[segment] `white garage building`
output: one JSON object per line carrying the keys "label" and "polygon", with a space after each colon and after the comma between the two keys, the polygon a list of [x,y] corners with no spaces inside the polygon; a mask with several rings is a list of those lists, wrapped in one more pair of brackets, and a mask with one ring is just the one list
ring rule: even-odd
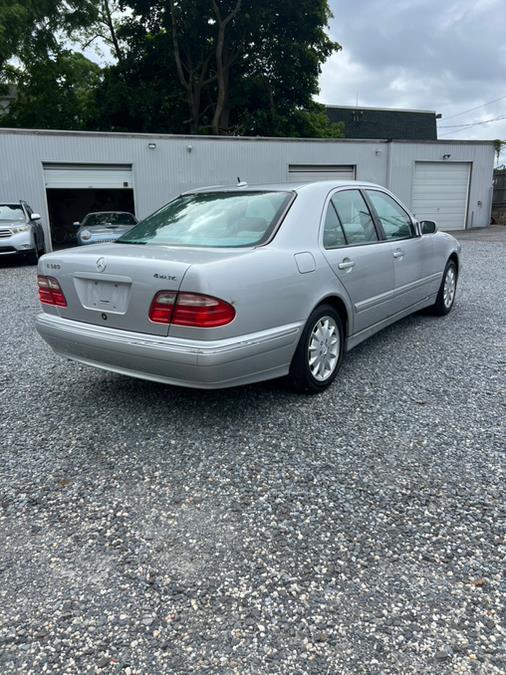
{"label": "white garage building", "polygon": [[64,244],[66,233],[72,233],[72,222],[95,210],[132,210],[141,219],[184,190],[211,184],[234,184],[238,178],[249,183],[352,178],[375,182],[392,190],[420,218],[435,219],[442,230],[457,230],[486,226],[490,223],[494,154],[494,141],[417,141],[302,139],[186,136],[147,134],[0,129],[0,202],[24,199],[41,214],[47,230],[48,249],[51,239]]}

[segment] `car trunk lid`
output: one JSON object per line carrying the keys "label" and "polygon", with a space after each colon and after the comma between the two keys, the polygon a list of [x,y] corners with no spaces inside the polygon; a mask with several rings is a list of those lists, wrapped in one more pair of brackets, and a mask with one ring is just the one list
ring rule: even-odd
{"label": "car trunk lid", "polygon": [[151,322],[149,318],[150,305],[156,293],[162,290],[178,291],[185,275],[191,265],[215,261],[237,255],[237,251],[210,249],[187,249],[174,247],[120,244],[116,243],[70,249],[45,255],[39,263],[39,274],[56,277],[67,300],[67,307],[51,308],[52,313],[56,312],[62,317],[82,322],[155,335],[167,335],[170,326]]}
{"label": "car trunk lid", "polygon": [[191,263],[182,256],[175,255],[162,247],[112,244],[92,246],[88,249],[78,248],[56,252],[45,256],[41,259],[39,273],[56,277],[67,300],[67,307],[58,309],[58,313],[65,318],[108,327],[160,335],[166,335],[169,327],[152,323],[148,316],[150,304],[155,293],[160,290],[178,290],[185,274]]}

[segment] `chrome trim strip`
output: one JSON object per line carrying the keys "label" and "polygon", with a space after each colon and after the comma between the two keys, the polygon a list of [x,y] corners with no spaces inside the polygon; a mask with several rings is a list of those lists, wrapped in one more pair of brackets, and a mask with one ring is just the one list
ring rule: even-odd
{"label": "chrome trim strip", "polygon": [[245,347],[263,344],[272,340],[298,334],[304,322],[295,323],[233,338],[205,342],[201,340],[175,338],[137,333],[118,329],[112,329],[67,319],[43,313],[37,316],[36,321],[37,326],[52,329],[59,332],[77,335],[83,337],[93,337],[113,343],[140,347],[161,349],[165,351],[207,356],[229,353]]}
{"label": "chrome trim strip", "polygon": [[400,295],[419,286],[422,286],[434,280],[441,278],[441,273],[437,272],[421,279],[416,280],[408,283],[398,288],[394,288],[394,295]]}
{"label": "chrome trim strip", "polygon": [[370,309],[375,306],[420,286],[427,284],[434,280],[439,279],[441,275],[437,272],[421,279],[419,279],[399,287],[355,304],[354,308],[357,313]]}
{"label": "chrome trim strip", "polygon": [[367,310],[373,307],[391,299],[394,295],[394,290],[390,290],[383,293],[363,301],[354,304],[354,308],[357,313]]}

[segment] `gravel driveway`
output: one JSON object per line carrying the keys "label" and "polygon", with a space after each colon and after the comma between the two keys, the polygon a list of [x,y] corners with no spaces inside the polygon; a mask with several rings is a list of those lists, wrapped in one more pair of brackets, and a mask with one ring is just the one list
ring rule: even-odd
{"label": "gravel driveway", "polygon": [[256,674],[505,673],[505,632],[501,625],[501,582],[504,491],[504,418],[505,264],[506,242],[465,241],[463,272],[454,312],[444,319],[416,314],[367,341],[349,355],[338,379],[328,392],[316,397],[298,397],[277,382],[214,393],[171,388],[94,370],[58,359],[35,334],[35,267],[0,264],[0,320],[2,340],[0,367],[0,673],[183,673]]}

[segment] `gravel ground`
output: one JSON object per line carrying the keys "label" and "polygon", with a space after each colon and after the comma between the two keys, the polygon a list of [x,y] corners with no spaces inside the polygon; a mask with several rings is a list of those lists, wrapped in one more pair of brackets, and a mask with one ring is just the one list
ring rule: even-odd
{"label": "gravel ground", "polygon": [[33,266],[0,265],[2,356],[0,360],[0,671],[4,673],[318,673],[505,673],[506,633],[501,623],[504,514],[504,355],[505,242],[464,241],[465,265],[454,311],[443,319],[418,314],[380,333],[349,354],[336,384],[322,396],[298,397],[277,382],[214,393],[183,390],[97,371],[58,359],[37,336],[32,323],[37,309]]}

